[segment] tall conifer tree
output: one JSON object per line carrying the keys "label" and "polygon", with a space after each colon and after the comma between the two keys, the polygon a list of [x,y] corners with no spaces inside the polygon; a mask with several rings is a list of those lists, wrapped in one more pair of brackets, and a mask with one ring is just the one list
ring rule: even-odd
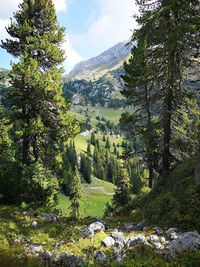
{"label": "tall conifer tree", "polygon": [[58,23],[54,6],[51,0],[25,0],[19,5],[19,9],[14,15],[14,19],[8,27],[7,32],[12,38],[2,42],[2,47],[15,57],[19,58],[19,63],[13,65],[10,74],[12,89],[7,96],[10,100],[12,113],[11,120],[16,131],[15,136],[21,156],[20,161],[26,165],[43,161],[46,166],[50,166],[54,158],[56,149],[55,144],[62,140],[65,140],[73,134],[73,128],[75,121],[66,113],[70,106],[63,98],[62,89],[62,68],[58,67],[65,60],[64,52],[61,48],[61,45],[64,40],[64,30]]}

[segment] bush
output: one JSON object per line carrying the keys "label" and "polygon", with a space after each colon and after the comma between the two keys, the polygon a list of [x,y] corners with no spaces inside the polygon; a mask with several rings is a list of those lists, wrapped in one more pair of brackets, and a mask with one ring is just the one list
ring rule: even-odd
{"label": "bush", "polygon": [[32,164],[28,166],[22,167],[16,162],[1,162],[0,167],[1,168],[0,179],[1,184],[0,193],[2,196],[0,202],[10,204],[21,204],[23,201],[34,206],[41,206],[47,203],[51,204],[56,200],[56,196],[59,188],[57,179],[49,170],[44,168],[41,164]]}

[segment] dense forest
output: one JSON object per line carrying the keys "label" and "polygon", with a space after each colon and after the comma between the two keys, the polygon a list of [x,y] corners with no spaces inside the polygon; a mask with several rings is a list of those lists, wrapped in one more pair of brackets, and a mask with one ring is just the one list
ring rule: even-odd
{"label": "dense forest", "polygon": [[[62,48],[65,36],[65,29],[60,26],[52,0],[23,0],[6,30],[11,38],[1,41],[1,47],[16,59],[9,70],[1,69],[0,76],[0,267],[35,266],[189,266],[193,267],[200,266],[200,82],[200,56],[200,0],[135,0],[140,12],[135,17],[138,27],[130,33],[130,39],[126,45],[130,52],[121,69],[109,71],[109,75],[119,75],[116,79],[121,87],[120,98],[118,91],[111,100],[109,96],[115,88],[105,74],[95,82],[81,79],[77,82],[64,75],[63,63],[66,56]],[[78,104],[71,103],[78,87],[83,93]]]}

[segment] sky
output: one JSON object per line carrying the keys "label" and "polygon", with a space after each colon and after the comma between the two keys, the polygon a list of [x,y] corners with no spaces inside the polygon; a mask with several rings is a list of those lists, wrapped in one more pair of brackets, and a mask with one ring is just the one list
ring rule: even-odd
{"label": "sky", "polygon": [[[131,32],[136,26],[133,16],[137,10],[135,3],[135,0],[53,0],[56,8],[59,23],[66,28],[66,34],[65,41],[62,48],[66,51],[67,58],[64,64],[66,74],[80,61],[93,57],[104,51],[119,42],[127,40],[131,37]],[[5,28],[9,23],[9,19],[13,17],[13,12],[17,11],[19,3],[24,0],[0,0],[0,40],[8,38]],[[7,52],[0,48],[0,67],[9,68],[10,64],[13,59]]]}

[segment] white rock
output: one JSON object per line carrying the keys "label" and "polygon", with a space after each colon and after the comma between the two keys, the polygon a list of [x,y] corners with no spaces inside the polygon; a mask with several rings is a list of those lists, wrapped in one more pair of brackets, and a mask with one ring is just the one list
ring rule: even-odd
{"label": "white rock", "polygon": [[39,215],[44,218],[47,222],[54,222],[58,221],[58,216],[54,214],[48,213],[43,213]]}
{"label": "white rock", "polygon": [[181,235],[175,240],[171,241],[169,245],[169,249],[171,256],[175,257],[176,255],[185,251],[195,251],[199,249],[200,249],[200,237],[199,233],[195,231],[196,232],[188,232]]}
{"label": "white rock", "polygon": [[92,238],[94,235],[94,230],[91,228],[89,227],[85,229],[81,232],[82,237],[85,238]]}
{"label": "white rock", "polygon": [[118,241],[122,243],[123,243],[125,239],[123,233],[121,232],[119,232],[115,230],[115,232],[114,230],[111,234],[111,237],[116,241]]}
{"label": "white rock", "polygon": [[97,261],[102,261],[106,259],[106,254],[103,252],[99,250],[95,250],[94,252],[94,256]]}
{"label": "white rock", "polygon": [[156,249],[159,250],[163,250],[164,249],[164,245],[159,242],[157,242],[153,244]]}
{"label": "white rock", "polygon": [[105,227],[103,223],[96,221],[98,222],[91,223],[88,228],[93,229],[95,231],[105,231]]}
{"label": "white rock", "polygon": [[148,245],[148,243],[144,235],[139,234],[137,235],[136,235],[127,239],[126,238],[126,243],[127,247],[132,247],[137,245],[146,244]]}
{"label": "white rock", "polygon": [[167,236],[171,236],[172,233],[176,233],[177,232],[177,228],[171,228],[166,231]]}
{"label": "white rock", "polygon": [[28,253],[33,254],[42,253],[43,251],[43,247],[41,246],[31,245],[28,249]]}
{"label": "white rock", "polygon": [[148,241],[153,242],[151,243],[159,242],[159,237],[156,235],[150,235],[148,239]]}
{"label": "white rock", "polygon": [[37,221],[33,221],[31,224],[31,227],[37,227],[38,225]]}
{"label": "white rock", "polygon": [[102,244],[106,247],[111,247],[115,245],[115,241],[112,237],[108,236],[102,241]]}

